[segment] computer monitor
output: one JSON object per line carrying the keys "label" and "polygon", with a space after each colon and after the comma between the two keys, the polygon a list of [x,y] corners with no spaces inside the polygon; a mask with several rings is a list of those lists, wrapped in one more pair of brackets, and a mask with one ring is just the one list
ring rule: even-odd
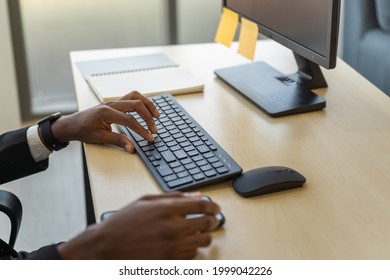
{"label": "computer monitor", "polygon": [[336,65],[340,9],[340,0],[295,0],[291,1],[281,0],[224,0],[223,5],[243,17],[252,21],[258,25],[260,33],[270,38],[292,50],[298,66],[298,72],[288,75],[284,75],[269,65],[263,62],[256,62],[215,70],[216,75],[237,90],[271,116],[275,117],[323,109],[326,105],[326,100],[314,93],[310,89],[328,87],[319,65],[332,70]]}

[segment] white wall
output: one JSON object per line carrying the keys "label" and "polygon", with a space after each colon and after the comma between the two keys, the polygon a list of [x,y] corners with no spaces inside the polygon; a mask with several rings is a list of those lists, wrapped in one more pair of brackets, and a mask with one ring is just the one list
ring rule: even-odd
{"label": "white wall", "polygon": [[191,43],[208,42],[214,41],[215,34],[217,29],[221,14],[222,0],[179,0],[177,3],[178,16],[177,20],[178,28],[178,43],[183,44]]}
{"label": "white wall", "polygon": [[19,127],[21,122],[20,117],[18,100],[17,87],[14,64],[9,20],[8,15],[7,0],[0,0],[0,36],[1,40],[0,47],[0,134],[8,130],[14,129]]}

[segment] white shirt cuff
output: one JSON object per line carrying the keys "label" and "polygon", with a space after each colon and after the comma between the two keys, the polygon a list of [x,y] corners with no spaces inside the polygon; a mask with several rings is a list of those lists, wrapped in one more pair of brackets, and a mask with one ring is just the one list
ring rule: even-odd
{"label": "white shirt cuff", "polygon": [[27,133],[27,140],[30,150],[32,156],[35,161],[38,162],[42,161],[48,158],[52,151],[51,151],[44,145],[39,136],[38,129],[38,125],[36,125],[28,128]]}

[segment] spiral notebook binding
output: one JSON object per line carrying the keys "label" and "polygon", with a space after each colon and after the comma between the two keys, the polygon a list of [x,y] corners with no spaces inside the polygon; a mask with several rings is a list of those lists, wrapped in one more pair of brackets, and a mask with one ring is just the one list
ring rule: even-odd
{"label": "spiral notebook binding", "polygon": [[107,72],[91,74],[92,77],[102,76],[124,74],[132,73],[137,72],[151,71],[156,70],[179,67],[178,63],[173,65],[169,65],[156,67],[143,68],[139,69],[132,69],[128,70],[116,71]]}

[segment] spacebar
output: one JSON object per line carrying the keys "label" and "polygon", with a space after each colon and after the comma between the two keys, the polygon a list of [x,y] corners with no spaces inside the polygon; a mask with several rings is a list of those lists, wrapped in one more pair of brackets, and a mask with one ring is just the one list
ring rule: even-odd
{"label": "spacebar", "polygon": [[167,183],[170,188],[173,188],[184,184],[191,183],[193,181],[191,177],[189,176],[182,178],[171,181]]}

